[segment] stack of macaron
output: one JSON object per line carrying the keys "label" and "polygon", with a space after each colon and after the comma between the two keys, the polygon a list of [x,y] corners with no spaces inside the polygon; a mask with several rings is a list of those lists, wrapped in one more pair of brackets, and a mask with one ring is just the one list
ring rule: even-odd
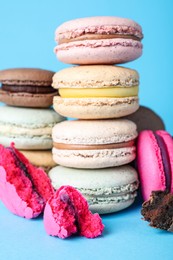
{"label": "stack of macaron", "polygon": [[129,165],[136,157],[136,151],[135,140],[137,136],[137,128],[135,123],[129,120],[122,118],[135,112],[139,107],[138,98],[139,76],[137,71],[123,67],[114,65],[131,61],[141,56],[142,52],[142,48],[141,39],[143,38],[141,26],[129,19],[114,17],[91,17],[74,20],[67,22],[58,27],[55,34],[56,40],[58,44],[55,48],[55,52],[59,60],[65,63],[79,65],[64,69],[56,73],[53,77],[53,87],[59,90],[59,96],[54,96],[53,102],[53,106],[56,112],[63,116],[76,119],[59,123],[53,127],[52,135],[53,139],[53,159],[59,165],[51,169],[49,176],[53,186],[56,190],[62,185],[71,185],[78,189],[87,198],[91,210],[102,214],[114,212],[124,209],[132,204],[137,194],[138,183],[138,176],[136,170]]}
{"label": "stack of macaron", "polygon": [[17,149],[21,150],[24,155],[36,166],[41,166],[47,171],[55,165],[53,160],[51,151],[52,147],[52,136],[51,138],[52,127],[57,123],[65,119],[57,113],[51,108],[54,95],[57,95],[58,91],[52,88],[52,79],[54,72],[42,69],[22,68],[17,68],[15,69],[0,70],[0,81],[1,85],[0,92],[0,102],[6,103],[6,105],[0,107],[0,145],[9,146],[13,141]]}

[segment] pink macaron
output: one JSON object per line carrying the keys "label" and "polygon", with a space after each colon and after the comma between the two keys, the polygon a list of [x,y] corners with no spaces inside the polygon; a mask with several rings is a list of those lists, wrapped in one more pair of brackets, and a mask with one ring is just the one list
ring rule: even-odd
{"label": "pink macaron", "polygon": [[148,200],[150,196],[152,191],[162,190],[160,191],[168,190],[169,192],[173,192],[173,180],[172,176],[173,172],[173,140],[170,134],[163,130],[159,130],[155,132],[149,130],[145,130],[140,133],[138,138],[137,147],[137,165],[139,173],[142,194],[144,200]]}
{"label": "pink macaron", "polygon": [[55,33],[55,39],[58,45],[56,46],[54,50],[58,59],[64,63],[79,64],[116,64],[123,63],[134,60],[141,56],[142,52],[142,46],[141,41],[143,37],[142,30],[139,24],[129,19],[125,18],[115,17],[100,16],[96,17],[82,18],[63,23],[62,25],[58,27]]}

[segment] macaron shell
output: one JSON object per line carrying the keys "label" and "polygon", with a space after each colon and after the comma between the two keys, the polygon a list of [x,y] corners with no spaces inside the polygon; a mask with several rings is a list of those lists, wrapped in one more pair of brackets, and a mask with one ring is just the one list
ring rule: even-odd
{"label": "macaron shell", "polygon": [[157,134],[162,137],[166,146],[169,157],[169,159],[171,170],[171,191],[173,194],[173,140],[171,135],[167,132],[163,130],[160,130],[156,131]]}
{"label": "macaron shell", "polygon": [[31,137],[23,136],[17,136],[19,137],[12,136],[14,137],[6,136],[1,136],[0,134],[0,144],[4,145],[6,147],[10,146],[11,143],[14,142],[17,149],[24,150],[44,150],[51,149],[53,144],[52,142],[52,138],[51,137],[43,138],[41,136],[39,137],[29,136]]}
{"label": "macaron shell", "polygon": [[134,182],[138,180],[138,176],[136,170],[129,165],[125,165],[125,166],[116,167],[103,169],[78,169],[70,168],[59,166],[57,166],[51,169],[48,174],[51,180],[52,184],[55,189],[57,189],[61,186],[66,185],[74,186],[75,188],[82,189],[87,189],[91,191],[88,195],[89,195],[93,194],[98,195],[98,191],[95,190],[99,189],[99,195],[102,195],[104,189],[107,189],[107,193],[110,195],[109,189],[122,186],[127,185]]}
{"label": "macaron shell", "polygon": [[165,181],[164,170],[162,162],[161,152],[156,140],[152,131],[148,130],[141,132],[138,137],[137,146],[137,165],[139,173],[142,194],[144,200],[148,200],[150,196],[152,191],[159,190],[164,190],[165,188]]}
{"label": "macaron shell", "polygon": [[41,109],[27,108],[23,108],[7,106],[1,106],[0,109],[0,123],[5,124],[10,124],[21,127],[21,126],[27,128],[38,128],[50,126],[54,126],[54,124],[64,120],[66,118],[64,118],[56,113],[53,109]]}
{"label": "macaron shell", "polygon": [[139,107],[138,97],[116,98],[63,98],[56,96],[55,96],[53,100],[53,106],[56,112],[62,115],[62,116],[81,119],[100,119],[119,118],[133,113],[136,112]]}
{"label": "macaron shell", "polygon": [[29,85],[46,86],[50,86],[52,81],[52,78],[54,74],[54,72],[48,70],[33,68],[12,68],[14,69],[10,69],[2,70],[0,72],[0,82],[4,83],[2,84],[15,85]]}
{"label": "macaron shell", "polygon": [[5,169],[1,166],[0,167],[0,172],[1,176],[0,185],[0,198],[1,200],[4,204],[12,213],[17,215],[23,217],[30,219],[36,217],[41,213],[39,212],[33,212],[32,208],[29,207],[26,202],[21,199],[17,193],[14,185],[13,185],[9,182],[7,182],[6,177],[6,173]]}
{"label": "macaron shell", "polygon": [[50,107],[53,103],[53,97],[58,94],[56,93],[58,92],[47,94],[32,94],[21,92],[16,93],[5,91],[4,91],[0,89],[0,101],[8,105],[12,106],[25,107],[42,108],[46,108]]}
{"label": "macaron shell", "polygon": [[75,42],[68,44],[63,44],[64,48],[60,50],[62,43],[59,48],[59,46],[55,47],[54,51],[58,59],[62,62],[69,64],[82,64],[80,65],[87,64],[118,64],[128,62],[134,60],[138,58],[142,55],[142,44],[139,42],[134,40],[117,38],[113,40],[99,40],[83,41]]}
{"label": "macaron shell", "polygon": [[125,209],[130,206],[134,203],[135,198],[131,199],[127,200],[129,201],[123,201],[123,200],[116,204],[117,203],[112,203],[112,204],[107,202],[105,198],[105,202],[101,205],[97,204],[93,205],[89,205],[91,206],[89,207],[92,212],[95,213],[103,214],[114,213],[122,210]]}
{"label": "macaron shell", "polygon": [[83,144],[88,145],[105,144],[116,143],[127,142],[133,140],[137,137],[136,125],[132,121],[124,119],[119,119],[115,120],[108,120],[69,120],[57,124],[53,127],[52,132],[53,141],[57,143],[72,144],[77,144],[81,145]]}
{"label": "macaron shell", "polygon": [[134,160],[136,156],[136,150],[135,146],[131,146],[133,147],[124,148],[96,150],[62,150],[54,148],[53,147],[52,153],[53,151],[53,159],[56,163],[61,165],[63,166],[75,168],[85,168],[89,169],[104,168],[122,165],[127,164]]}
{"label": "macaron shell", "polygon": [[86,65],[82,66],[75,66],[61,70],[54,74],[53,78],[53,82],[52,84],[54,88],[104,88],[117,87],[115,86],[122,87],[130,87],[139,85],[139,75],[137,71],[119,66],[103,65],[93,65],[91,66]]}
{"label": "macaron shell", "polygon": [[126,115],[126,119],[128,119],[136,123],[138,132],[140,132],[144,130],[150,130],[154,131],[159,130],[164,130],[165,128],[165,126],[162,118],[156,113],[151,109],[144,106],[140,106],[138,110],[134,113],[127,116]]}
{"label": "macaron shell", "polygon": [[142,30],[141,26],[134,21],[130,19],[112,16],[98,16],[94,17],[88,17],[75,19],[64,23],[58,27],[55,33],[56,41],[58,41],[62,36],[67,38],[66,34],[66,33],[70,35],[72,37],[67,37],[72,39],[73,35],[71,32],[75,32],[79,34],[79,35],[84,32],[87,33],[94,33],[96,28],[99,28],[100,32],[103,28],[115,27],[117,28],[126,26],[126,28],[131,27],[135,29],[136,31],[142,35]]}

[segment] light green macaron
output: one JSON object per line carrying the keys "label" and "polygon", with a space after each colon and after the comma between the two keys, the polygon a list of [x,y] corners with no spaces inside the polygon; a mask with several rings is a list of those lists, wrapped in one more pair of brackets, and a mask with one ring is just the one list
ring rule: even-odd
{"label": "light green macaron", "polygon": [[0,109],[0,143],[5,146],[9,146],[11,142],[15,142],[15,147],[22,150],[44,150],[52,148],[52,139],[51,137],[52,127],[59,122],[65,119],[50,108],[46,109],[24,108],[19,107],[1,106]]}
{"label": "light green macaron", "polygon": [[96,169],[91,170],[83,169],[76,169],[59,166],[52,168],[48,174],[51,180],[53,186],[56,190],[63,185],[69,185],[74,187],[78,189],[84,196],[88,201],[90,208],[91,212],[98,212],[99,214],[103,214],[115,212],[119,211],[128,207],[133,203],[137,194],[138,182],[138,178],[136,170],[127,164],[126,166],[114,167],[115,168],[100,169],[96,170]]}

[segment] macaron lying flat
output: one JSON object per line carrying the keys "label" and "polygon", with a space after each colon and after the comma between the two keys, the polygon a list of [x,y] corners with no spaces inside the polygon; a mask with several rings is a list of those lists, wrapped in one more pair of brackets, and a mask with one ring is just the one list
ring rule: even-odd
{"label": "macaron lying flat", "polygon": [[168,190],[169,192],[173,192],[173,177],[172,179],[173,171],[173,140],[170,134],[163,130],[158,131],[154,132],[148,130],[142,131],[139,135],[137,145],[137,165],[139,174],[142,193],[144,200],[148,200],[150,196],[152,191],[159,191],[157,190],[163,191]]}
{"label": "macaron lying flat", "polygon": [[39,167],[43,168],[45,172],[47,172],[52,168],[56,166],[56,164],[53,160],[52,151],[50,150],[38,150],[40,151],[34,150],[21,150],[20,152],[28,159],[30,163],[37,167]]}
{"label": "macaron lying flat", "polygon": [[2,83],[2,87],[0,89],[0,101],[5,103],[8,105],[24,107],[41,107],[45,108],[51,106],[53,102],[53,96],[58,94],[58,92],[54,90],[51,86],[52,82],[52,78],[54,74],[54,72],[46,70],[41,69],[25,68],[18,68],[14,69],[0,70],[0,82]]}
{"label": "macaron lying flat", "polygon": [[156,113],[151,109],[144,106],[140,106],[138,110],[134,113],[125,117],[125,118],[130,120],[134,122],[137,126],[138,133],[144,130],[150,130],[154,131],[159,130],[165,130],[165,127],[163,119]]}
{"label": "macaron lying flat", "polygon": [[65,119],[59,115],[51,108],[47,109],[23,108],[18,107],[2,106],[0,109],[0,143],[5,146],[9,146],[14,141],[16,148],[23,150],[46,150],[52,148],[52,137],[51,139],[52,128],[55,124]]}
{"label": "macaron lying flat", "polygon": [[70,185],[74,187],[80,191],[87,200],[89,204],[89,207],[92,212],[96,212],[100,214],[112,213],[123,209],[129,206],[133,203],[136,196],[136,191],[138,187],[138,181],[137,172],[131,166],[127,165],[125,166],[117,167],[105,169],[93,170],[87,170],[75,169],[58,166],[52,168],[48,175],[54,188],[57,189],[63,185]]}
{"label": "macaron lying flat", "polygon": [[64,23],[58,27],[55,33],[55,39],[58,45],[56,46],[54,50],[59,60],[65,63],[78,64],[115,64],[127,62],[135,59],[141,56],[142,52],[142,45],[140,41],[143,37],[141,27],[135,22],[129,19],[117,17],[90,17],[88,18],[83,18],[70,21]]}
{"label": "macaron lying flat", "polygon": [[87,120],[65,121],[60,123],[53,127],[52,131],[53,143],[53,160],[58,164],[69,167],[80,168],[103,168],[116,166],[126,164],[134,160],[136,155],[136,150],[134,141],[137,136],[136,125],[132,122],[128,120],[118,119],[116,120]]}
{"label": "macaron lying flat", "polygon": [[54,109],[63,116],[82,119],[95,119],[116,118],[128,115],[135,112],[139,108],[138,99],[139,77],[137,71],[121,67],[102,65],[94,65],[90,66],[80,66],[64,69],[58,72],[54,75],[52,84],[54,88],[58,88],[60,96],[55,96],[53,103]]}

